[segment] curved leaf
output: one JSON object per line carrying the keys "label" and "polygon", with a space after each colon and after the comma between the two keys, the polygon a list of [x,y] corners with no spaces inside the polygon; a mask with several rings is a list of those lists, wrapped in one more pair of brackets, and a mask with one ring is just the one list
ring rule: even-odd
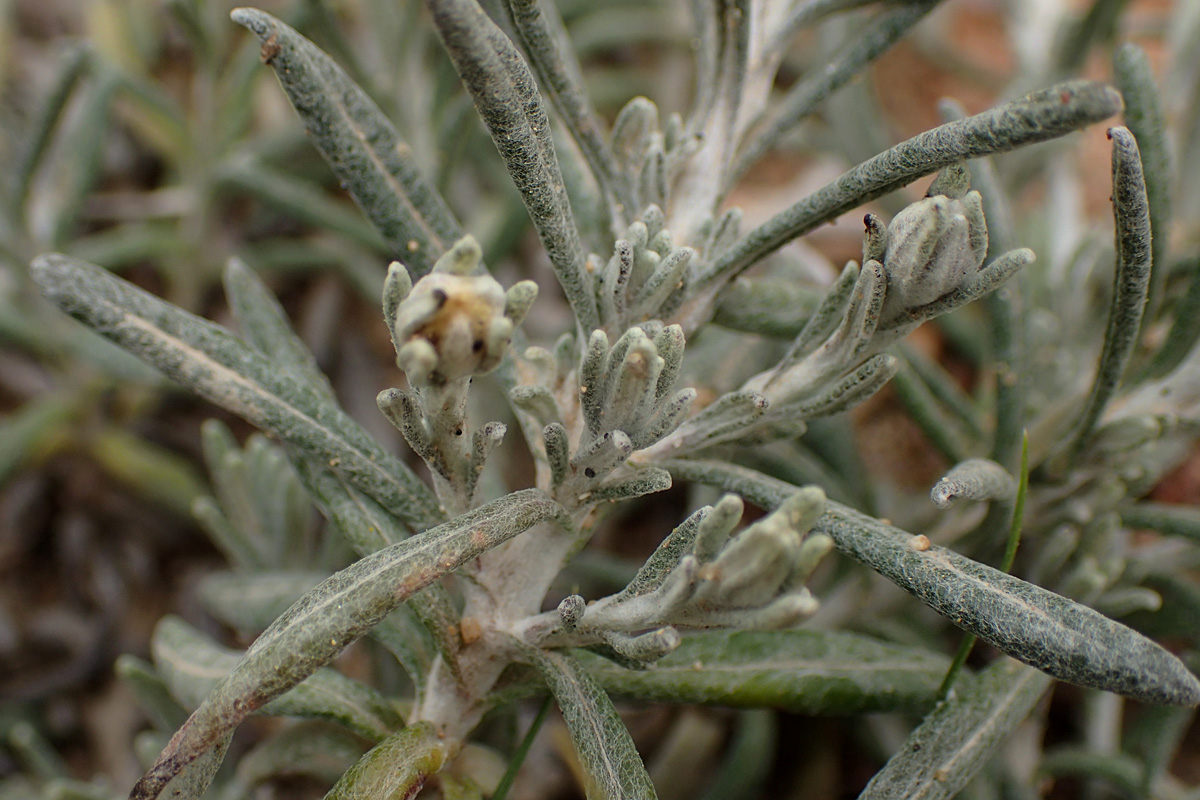
{"label": "curved leaf", "polygon": [[[337,723],[372,741],[379,741],[403,725],[403,721],[387,699],[374,690],[331,669],[321,669],[261,709],[264,714],[326,719]],[[156,627],[151,644],[155,666],[175,698],[186,707],[195,709],[241,660],[244,654],[220,645],[178,618],[169,616],[163,618]]]}
{"label": "curved leaf", "polygon": [[926,709],[936,701],[940,678],[950,660],[932,652],[897,646],[857,634],[798,630],[777,631],[704,632],[686,636],[679,647],[646,670],[629,670],[598,656],[582,652],[577,655],[600,685],[613,695],[642,701],[748,707],[769,707],[810,715]]}
{"label": "curved leaf", "polygon": [[987,762],[1012,731],[1029,713],[1051,682],[1047,676],[1009,659],[1000,658],[973,680],[959,682],[953,696],[942,703],[908,737],[901,748],[860,794],[859,800],[881,800],[895,798],[910,800],[929,800],[954,797]]}
{"label": "curved leaf", "polygon": [[33,277],[47,297],[100,334],[154,365],[169,377],[298,448],[336,466],[340,473],[413,527],[421,529],[437,522],[442,516],[432,491],[405,465],[382,448],[360,426],[318,390],[295,380],[272,360],[255,351],[224,328],[174,307],[93,265],[58,254],[40,255],[32,264]]}
{"label": "curved leaf", "polygon": [[231,19],[252,31],[262,42],[262,58],[274,70],[314,142],[341,181],[385,239],[394,256],[421,275],[429,272],[435,260],[463,235],[441,197],[420,174],[411,150],[377,106],[327,55],[293,29],[267,13],[246,7],[233,10]]}
{"label": "curved leaf", "polygon": [[540,674],[558,703],[586,776],[586,796],[588,800],[653,800],[657,795],[629,733],[605,691],[579,662],[564,653],[523,646],[524,651]]}
{"label": "curved leaf", "polygon": [[[938,546],[919,549],[913,546],[913,535],[830,500],[825,514],[812,529],[830,536],[838,549],[884,575],[957,625],[1008,654],[1063,681],[1126,695],[1146,702],[1183,705],[1200,705],[1200,682],[1175,656],[1140,634],[1080,604]],[[716,461],[682,461],[659,462],[678,479],[698,481],[737,493],[764,508],[775,509],[797,488],[746,468]]]}
{"label": "curved leaf", "polygon": [[443,743],[429,723],[420,723],[399,731],[378,744],[348,770],[326,796],[326,800],[407,800],[417,795],[428,776],[438,772],[449,756],[449,746]]}
{"label": "curved leaf", "polygon": [[204,608],[218,620],[238,630],[255,632],[263,630],[306,593],[329,576],[327,572],[292,571],[243,573],[228,571],[218,571],[205,576],[198,586],[197,595]]}
{"label": "curved leaf", "polygon": [[871,158],[749,232],[705,271],[698,281],[704,285],[733,277],[774,250],[845,212],[951,164],[1059,137],[1119,112],[1122,100],[1116,91],[1096,82],[1072,81],[1036,91],[997,108],[926,131]]}
{"label": "curved leaf", "polygon": [[251,795],[254,785],[270,778],[308,776],[329,785],[335,783],[363,755],[364,745],[361,738],[341,728],[319,722],[309,722],[289,726],[255,747],[238,760],[234,781],[246,790],[242,796]]}
{"label": "curved leaf", "polygon": [[205,699],[132,791],[131,798],[157,798],[170,780],[232,731],[246,716],[300,683],[421,589],[485,551],[513,537],[537,523],[553,518],[563,523],[569,522],[560,506],[537,490],[527,490],[509,495],[412,538],[373,553],[327,579],[299,601],[265,631],[230,672]]}

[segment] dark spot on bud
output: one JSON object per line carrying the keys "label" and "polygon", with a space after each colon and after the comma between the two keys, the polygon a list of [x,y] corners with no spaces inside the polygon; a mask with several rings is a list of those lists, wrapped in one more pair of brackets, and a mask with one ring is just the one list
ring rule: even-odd
{"label": "dark spot on bud", "polygon": [[473,341],[472,350],[474,353],[478,353],[482,351],[484,347],[484,343],[482,339],[477,339]]}
{"label": "dark spot on bud", "polygon": [[585,476],[590,479],[595,477],[595,470],[589,467],[584,470]]}
{"label": "dark spot on bud", "polygon": [[434,289],[431,293],[437,305],[438,309],[442,308],[445,304],[448,298],[448,297],[445,291],[441,289]]}
{"label": "dark spot on bud", "polygon": [[459,428],[455,430],[455,436],[459,436],[463,435],[463,429]]}

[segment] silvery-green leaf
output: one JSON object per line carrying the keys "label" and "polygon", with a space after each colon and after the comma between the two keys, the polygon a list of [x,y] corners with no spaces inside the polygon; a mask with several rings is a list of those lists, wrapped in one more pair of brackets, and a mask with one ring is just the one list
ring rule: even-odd
{"label": "silvery-green leaf", "polygon": [[321,722],[303,722],[285,728],[256,746],[239,759],[234,780],[248,791],[258,783],[269,779],[282,778],[308,777],[332,786],[364,753],[363,739],[344,729]]}
{"label": "silvery-green leaf", "polygon": [[419,723],[399,731],[378,744],[364,755],[342,777],[326,796],[326,800],[407,800],[416,796],[427,779],[441,769],[449,755],[449,746],[440,739],[429,723]]}
{"label": "silvery-green leaf", "polygon": [[[1108,404],[1116,393],[1137,345],[1151,280],[1151,224],[1149,204],[1138,144],[1132,133],[1124,127],[1109,128],[1108,135],[1112,143],[1112,197],[1117,249],[1117,261],[1104,341],[1091,390],[1060,459],[1073,459],[1088,441]],[[1061,471],[1070,463],[1053,466]]]}
{"label": "silvery-green leaf", "polygon": [[234,258],[227,264],[223,277],[226,296],[231,310],[248,342],[266,356],[291,373],[292,377],[333,398],[335,394],[327,378],[317,365],[315,357],[293,329],[277,299],[255,274],[239,259]]}
{"label": "silvery-green leaf", "polygon": [[234,10],[232,20],[250,29],[262,42],[262,58],[274,69],[295,108],[305,122],[306,129],[339,178],[383,236],[393,254],[419,274],[427,273],[435,260],[463,234],[442,199],[419,172],[411,150],[371,99],[327,56],[299,33],[270,15],[256,9],[242,8]]}
{"label": "silvery-green leaf", "polygon": [[[1004,652],[1063,681],[1122,694],[1151,703],[1194,705],[1200,703],[1200,683],[1178,658],[1139,633],[1073,601],[938,546],[916,547],[913,535],[830,500],[825,514],[812,529],[830,536],[838,549],[884,575],[963,629],[978,636]],[[734,492],[765,508],[774,509],[795,491],[797,487],[745,468],[721,462],[683,460],[658,462],[678,479],[693,480]]]}
{"label": "silvery-green leaf", "polygon": [[1177,505],[1147,502],[1135,504],[1120,511],[1121,521],[1125,526],[1136,529],[1141,528],[1154,530],[1167,535],[1183,537],[1200,544],[1200,509],[1189,505]]}
{"label": "silvery-green leaf", "polygon": [[510,39],[473,0],[437,0],[428,4],[434,26],[508,169],[509,175],[523,200],[568,301],[583,332],[598,328],[599,318],[592,277],[585,267],[584,255],[552,138],[552,127],[532,73]]}
{"label": "silvery-green leaf", "polygon": [[94,330],[161,369],[166,375],[296,447],[335,466],[348,479],[414,527],[426,527],[442,517],[435,496],[408,467],[387,452],[322,393],[291,378],[268,359],[219,326],[174,307],[99,268],[62,255],[50,254],[35,259],[31,272],[45,295]]}
{"label": "silvery-green leaf", "polygon": [[[321,718],[336,722],[370,740],[377,741],[404,724],[388,700],[374,690],[331,669],[321,669],[261,709],[264,714]],[[155,665],[174,696],[187,708],[196,708],[206,697],[242,659],[242,653],[219,645],[178,618],[169,616],[162,619],[156,628],[151,644]]]}
{"label": "silvery-green leaf", "polygon": [[162,731],[173,731],[185,722],[188,713],[171,694],[169,688],[152,665],[130,654],[123,654],[116,659],[114,670],[119,679],[133,692],[141,708],[150,718],[156,728]]}
{"label": "silvery-green leaf", "polygon": [[953,694],[928,715],[859,796],[859,800],[891,800],[896,797],[911,800],[930,800],[954,797],[987,762],[1012,731],[1029,713],[1051,682],[1046,675],[1009,659],[1000,658],[974,679],[957,684]]}
{"label": "silvery-green leaf", "polygon": [[211,691],[132,792],[131,798],[157,798],[174,776],[229,734],[246,716],[292,688],[326,664],[414,594],[476,556],[543,521],[553,519],[562,525],[569,521],[559,505],[537,490],[527,490],[504,497],[437,527],[376,552],[335,574],[302,598],[264,632],[223,680]]}
{"label": "silvery-green leaf", "polygon": [[698,282],[704,286],[722,277],[732,277],[779,247],[843,213],[946,166],[980,156],[1010,151],[1026,144],[1053,139],[1117,113],[1122,105],[1117,91],[1096,82],[1072,81],[1039,90],[997,108],[929,130],[874,156],[746,234],[705,271]]}
{"label": "silvery-green leaf", "polygon": [[605,691],[580,663],[565,653],[529,647],[524,649],[558,703],[585,773],[587,800],[654,800],[656,793],[630,735]]}
{"label": "silvery-green leaf", "polygon": [[244,573],[220,571],[204,576],[197,589],[197,596],[204,608],[218,620],[240,631],[262,631],[297,600],[328,576],[327,572],[296,571]]}
{"label": "silvery-green leaf", "polygon": [[857,634],[798,630],[777,631],[700,632],[685,636],[679,647],[647,670],[627,670],[603,658],[582,652],[577,655],[603,688],[615,696],[646,702],[697,703],[744,707],[770,707],[811,715],[922,709],[932,705],[949,659],[937,653],[898,646]]}

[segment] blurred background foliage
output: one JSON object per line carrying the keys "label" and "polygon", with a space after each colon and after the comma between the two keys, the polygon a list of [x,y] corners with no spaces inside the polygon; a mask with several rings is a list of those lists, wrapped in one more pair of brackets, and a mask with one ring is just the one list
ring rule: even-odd
{"label": "blurred background foliage", "polygon": [[[132,742],[148,721],[113,669],[119,653],[147,657],[152,626],[164,613],[178,614],[210,636],[246,645],[204,610],[206,574],[256,556],[208,543],[232,507],[247,509],[234,527],[266,523],[254,504],[273,497],[311,544],[303,551],[257,554],[269,564],[333,569],[349,556],[322,539],[316,515],[295,495],[283,466],[248,470],[276,480],[239,497],[229,465],[272,461],[267,443],[252,438],[244,451],[210,427],[205,451],[202,422],[216,415],[243,441],[249,432],[243,424],[173,388],[155,373],[49,307],[31,290],[26,267],[35,254],[57,250],[103,266],[194,312],[222,321],[219,275],[229,257],[239,257],[274,288],[349,412],[397,453],[397,434],[375,409],[374,395],[398,379],[376,307],[390,248],[340,188],[261,60],[259,43],[227,19],[232,3],[197,0],[0,0],[0,796],[110,796],[142,772]],[[1144,46],[1161,81],[1177,175],[1165,296],[1187,310],[1200,282],[1200,182],[1200,110],[1200,6],[1193,2],[949,0],[906,40],[831,100],[748,173],[729,201],[746,211],[746,229],[865,157],[939,123],[938,99],[953,95],[972,113],[1005,98],[1074,74],[1110,80],[1114,44],[1131,39]],[[258,3],[328,51],[387,113],[503,283],[533,277],[546,295],[525,325],[532,339],[546,339],[569,319],[524,210],[419,3],[393,0],[265,0]],[[830,798],[853,795],[903,739],[912,721],[902,715],[816,722],[785,714],[649,708],[628,717],[662,798],[703,796],[689,778],[718,756],[723,770],[705,797],[768,796]],[[1107,142],[1093,134],[997,159],[1014,201],[1013,238],[1040,254],[1033,275],[1065,276],[1066,284],[1039,286],[1031,276],[1032,330],[1056,345],[1029,381],[1034,415],[1053,406],[1055,381],[1093,354],[1104,319],[1083,314],[1101,300],[1108,275],[1090,268],[1112,255]],[[1049,709],[1015,736],[1007,756],[1026,766],[1027,785],[971,790],[976,797],[1108,796],[1079,777],[1134,770],[1106,780],[1135,794],[1143,774],[1175,774],[1164,797],[1195,797],[1200,775],[1200,735],[1188,710],[1130,708],[1110,696],[1060,686]],[[831,496],[918,530],[933,522],[933,508],[904,499],[927,490],[951,462],[954,442],[933,442],[909,414],[902,380],[851,417],[812,426],[821,435],[762,451],[760,467],[791,481],[821,480]],[[664,113],[683,109],[691,86],[688,14],[675,2],[559,0],[597,108],[609,119],[635,94],[653,96]],[[1200,639],[1195,551],[1166,546],[1125,588],[1153,587],[1171,614],[1154,614],[1132,593],[1126,621],[1196,652]],[[679,491],[627,525],[617,521],[565,578],[564,591],[620,586],[688,502]],[[983,361],[970,314],[955,314],[919,331],[905,347],[910,393],[973,386]],[[785,250],[783,274],[828,282],[830,266],[858,256],[861,238],[857,225],[826,226]],[[897,593],[875,580],[858,626],[896,641],[919,642],[934,629],[952,647],[956,638],[922,611],[907,619],[885,612]],[[823,63],[853,34],[853,21],[836,18],[801,34],[782,71],[783,86]],[[550,724],[524,789],[529,797],[573,796],[562,731]],[[842,624],[867,590],[842,564],[825,578],[823,626]],[[1155,502],[1200,504],[1200,459],[1193,455],[1144,492]],[[1047,565],[1027,564],[1019,572],[1078,596]],[[915,185],[870,207],[891,215],[921,193]],[[349,672],[377,667],[365,648],[350,655]],[[270,796],[304,796],[306,786],[275,782]],[[811,309],[815,293],[791,291],[793,309]],[[139,661],[125,659],[119,670],[136,684]],[[722,363],[699,348],[694,370]],[[706,352],[722,354],[721,330],[714,330]],[[1035,782],[1040,737],[1051,743]],[[160,730],[179,724],[164,702]],[[329,734],[330,753],[356,748]]]}

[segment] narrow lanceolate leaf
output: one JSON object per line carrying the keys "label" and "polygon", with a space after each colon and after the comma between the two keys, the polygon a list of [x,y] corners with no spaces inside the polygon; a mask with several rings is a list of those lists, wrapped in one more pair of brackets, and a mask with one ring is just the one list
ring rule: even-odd
{"label": "narrow lanceolate leaf", "polygon": [[326,796],[326,800],[408,800],[419,793],[427,778],[440,770],[450,754],[450,747],[440,739],[429,723],[418,723],[396,733],[373,748],[348,770]]}
{"label": "narrow lanceolate leaf", "polygon": [[53,137],[67,104],[88,67],[89,51],[83,47],[72,47],[62,56],[62,62],[51,89],[35,117],[34,123],[25,140],[12,180],[11,207],[15,217],[23,220],[27,212],[25,205],[34,176],[51,144]]}
{"label": "narrow lanceolate leaf", "polygon": [[412,152],[377,106],[327,55],[293,29],[268,14],[253,8],[234,9],[231,19],[252,31],[262,42],[262,60],[273,68],[314,142],[341,181],[385,239],[394,256],[420,275],[428,272],[436,259],[463,235],[460,228],[440,196],[418,171]]}
{"label": "narrow lanceolate leaf", "polygon": [[849,210],[951,164],[1059,137],[1117,113],[1122,106],[1118,92],[1098,83],[1077,81],[1064,83],[1032,93],[1007,104],[967,118],[942,125],[895,146],[861,164],[750,232],[727,252],[703,275],[703,282],[732,277],[779,247]]}
{"label": "narrow lanceolate leaf", "polygon": [[1155,530],[1167,535],[1181,536],[1200,544],[1200,510],[1192,506],[1151,503],[1139,503],[1124,509],[1120,513],[1122,523],[1128,527]]}
{"label": "narrow lanceolate leaf", "polygon": [[525,653],[542,676],[560,708],[585,774],[586,784],[585,788],[587,800],[654,800],[656,793],[630,735],[605,691],[579,662],[564,653],[523,646]]}
{"label": "narrow lanceolate leaf", "polygon": [[365,748],[361,738],[345,730],[317,722],[293,724],[268,738],[239,759],[233,780],[244,790],[240,796],[251,795],[256,784],[272,778],[284,777],[289,778],[308,777],[330,786],[342,777],[362,756]]}
{"label": "narrow lanceolate leaf", "polygon": [[230,308],[247,341],[281,368],[287,370],[297,381],[305,383],[334,399],[335,394],[327,378],[317,365],[314,355],[294,331],[277,299],[255,274],[239,259],[230,259],[223,276],[224,287]]}
{"label": "narrow lanceolate leaf", "polygon": [[[937,546],[925,547],[915,536],[830,500],[825,514],[812,529],[830,536],[839,550],[874,569],[961,627],[1020,661],[1067,682],[1122,694],[1150,703],[1200,705],[1200,681],[1172,654],[1137,632],[1071,600]],[[734,492],[765,508],[774,509],[795,492],[796,486],[723,461],[659,461],[677,480],[693,480]]]}
{"label": "narrow lanceolate leaf", "polygon": [[509,0],[504,5],[513,28],[530,60],[530,66],[536,71],[540,84],[551,100],[578,145],[602,191],[628,213],[636,211],[631,200],[625,176],[621,175],[612,151],[606,140],[602,122],[585,91],[581,68],[571,49],[562,20],[554,4],[535,0]]}
{"label": "narrow lanceolate leaf", "polygon": [[302,571],[245,573],[219,570],[204,577],[197,589],[197,596],[204,608],[219,621],[240,631],[256,632],[264,629],[301,597],[327,577],[329,573]]}
{"label": "narrow lanceolate leaf", "polygon": [[680,646],[647,670],[629,670],[598,656],[581,652],[577,656],[605,690],[615,696],[640,701],[746,707],[770,707],[808,715],[865,713],[898,710],[923,710],[936,702],[939,681],[950,660],[940,654],[888,644],[868,637],[846,633],[788,630],[784,631],[704,632],[686,636]]}
{"label": "narrow lanceolate leaf", "polygon": [[895,798],[910,800],[931,800],[954,797],[985,764],[1036,704],[1050,683],[1048,676],[1008,659],[1001,658],[972,680],[958,683],[952,697],[940,704],[908,737],[901,748],[876,775],[860,795],[858,800],[881,800]]}
{"label": "narrow lanceolate leaf", "polygon": [[1066,598],[934,545],[921,551],[909,544],[913,537],[848,508],[831,503],[831,510],[813,529],[830,535],[839,549],[875,569],[961,627],[1017,659],[1064,681],[1125,695],[1147,702],[1184,705],[1200,705],[1200,683],[1175,656],[1135,631]]}
{"label": "narrow lanceolate leaf", "polygon": [[152,665],[133,655],[124,654],[118,657],[114,665],[114,672],[126,687],[133,692],[141,709],[150,719],[154,727],[161,731],[172,731],[184,723],[187,717],[187,712],[171,694],[164,681]]}
{"label": "narrow lanceolate leaf", "polygon": [[1136,345],[1146,303],[1151,271],[1151,238],[1150,213],[1137,142],[1127,128],[1115,127],[1108,130],[1112,143],[1112,198],[1116,231],[1117,261],[1107,327],[1099,364],[1090,394],[1067,451],[1068,457],[1073,456],[1084,446],[1107,405],[1118,389]]}
{"label": "narrow lanceolate leaf", "polygon": [[36,258],[31,271],[44,294],[70,314],[125,349],[151,363],[169,377],[303,451],[336,467],[339,473],[414,528],[424,528],[442,519],[435,495],[409,468],[388,453],[324,394],[281,371],[275,361],[256,352],[224,328],[180,310],[97,267],[56,253]]}
{"label": "narrow lanceolate leaf", "polygon": [[938,0],[921,0],[882,14],[863,27],[852,30],[850,40],[827,65],[797,82],[775,106],[769,119],[755,135],[750,144],[738,156],[732,175],[735,179],[775,146],[786,133],[816,109],[819,104],[859,74],[869,64],[885,53],[917,23],[937,5]]}
{"label": "narrow lanceolate leaf", "polygon": [[1114,56],[1114,79],[1123,96],[1125,104],[1124,116],[1126,125],[1137,141],[1143,170],[1151,225],[1157,234],[1151,244],[1153,269],[1151,273],[1147,307],[1151,317],[1157,308],[1167,271],[1166,266],[1172,214],[1170,153],[1166,135],[1165,114],[1149,58],[1144,50],[1132,42],[1126,42],[1119,47]]}
{"label": "narrow lanceolate leaf", "polygon": [[233,669],[205,699],[136,786],[130,798],[150,800],[157,797],[174,776],[224,738],[250,713],[260,708],[313,674],[414,594],[481,553],[513,537],[537,523],[550,519],[568,522],[560,506],[537,490],[526,490],[502,498],[419,535],[373,553],[329,578],[302,598],[259,637]]}
{"label": "narrow lanceolate leaf", "polygon": [[[265,714],[326,719],[337,723],[372,741],[379,741],[404,723],[386,698],[378,692],[331,669],[322,669],[261,709]],[[241,660],[242,653],[220,645],[178,618],[166,616],[157,624],[151,644],[155,666],[175,698],[187,708],[195,708]]]}
{"label": "narrow lanceolate leaf", "polygon": [[474,0],[427,0],[437,31],[507,167],[510,176],[519,191],[581,329],[588,332],[600,326],[591,275],[585,270],[584,256],[552,140],[551,125],[529,67],[506,35],[493,23]]}

